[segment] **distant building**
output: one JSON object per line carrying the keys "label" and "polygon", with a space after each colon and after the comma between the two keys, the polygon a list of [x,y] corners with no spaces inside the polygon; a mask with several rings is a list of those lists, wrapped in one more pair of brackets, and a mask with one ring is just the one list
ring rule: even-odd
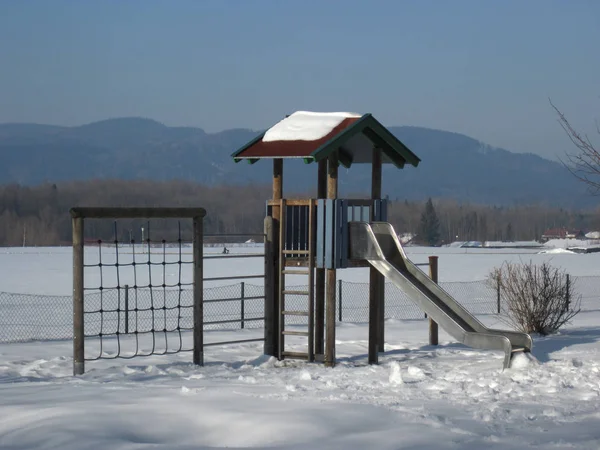
{"label": "distant building", "polygon": [[572,230],[562,227],[564,228],[556,228],[548,229],[542,234],[541,239],[544,242],[554,239],[585,239],[585,233],[581,230]]}

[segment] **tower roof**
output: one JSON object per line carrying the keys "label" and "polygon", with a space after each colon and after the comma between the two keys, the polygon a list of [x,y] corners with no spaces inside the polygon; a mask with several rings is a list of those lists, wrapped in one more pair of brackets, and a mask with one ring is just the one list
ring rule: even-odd
{"label": "tower roof", "polygon": [[397,138],[369,113],[363,115],[344,112],[320,112],[298,111],[283,119],[232,154],[234,161],[248,160],[251,164],[261,159],[290,158],[302,158],[306,163],[317,162],[327,157],[337,149],[340,163],[347,168],[354,164],[369,163],[373,162],[373,150],[377,148],[382,150],[382,163],[390,163],[401,169],[407,163],[416,167],[421,160]]}

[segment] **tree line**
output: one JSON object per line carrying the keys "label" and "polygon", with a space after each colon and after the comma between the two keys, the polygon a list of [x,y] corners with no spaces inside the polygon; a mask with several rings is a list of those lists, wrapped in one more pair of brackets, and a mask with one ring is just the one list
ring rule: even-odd
{"label": "tree line", "polygon": [[[267,198],[271,198],[271,188],[269,184],[238,186],[210,186],[184,181],[159,182],[142,180],[93,180],[31,186],[15,184],[0,185],[0,246],[41,246],[70,245],[72,232],[69,211],[73,206],[138,206],[203,207],[208,211],[204,222],[206,234],[262,233]],[[518,240],[537,240],[547,228],[562,227],[590,230],[600,230],[600,210],[569,210],[536,205],[513,207],[467,204],[445,199],[430,199],[426,201],[389,201],[388,218],[398,232],[416,234],[416,242],[437,245],[455,241]],[[90,222],[85,234],[88,239],[114,239],[114,229],[111,221]],[[119,230],[118,240],[141,240],[140,231],[144,224],[138,221],[125,221]],[[178,231],[175,223],[165,223],[163,231],[167,230],[169,239],[176,238]],[[187,225],[182,232],[189,238],[190,229]]]}

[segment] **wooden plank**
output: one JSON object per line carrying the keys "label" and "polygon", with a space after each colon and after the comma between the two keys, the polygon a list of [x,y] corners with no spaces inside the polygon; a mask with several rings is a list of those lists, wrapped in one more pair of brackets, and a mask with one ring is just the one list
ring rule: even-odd
{"label": "wooden plank", "polygon": [[297,331],[289,330],[285,330],[281,333],[284,335],[295,336],[300,336],[307,337],[309,336],[309,332],[307,331]]}
{"label": "wooden plank", "polygon": [[206,214],[206,210],[202,208],[172,207],[73,207],[70,212],[72,218],[183,218],[204,217]]}
{"label": "wooden plank", "polygon": [[[311,200],[309,199],[286,199],[286,202],[288,206],[309,206]],[[270,200],[266,203],[270,206],[278,206],[278,200],[277,202],[273,200]]]}

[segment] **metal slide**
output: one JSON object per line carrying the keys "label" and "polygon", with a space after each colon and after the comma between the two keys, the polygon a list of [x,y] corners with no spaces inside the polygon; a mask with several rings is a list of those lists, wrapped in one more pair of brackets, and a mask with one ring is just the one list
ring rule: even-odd
{"label": "metal slide", "polygon": [[504,368],[510,367],[511,359],[516,352],[530,352],[532,348],[532,339],[527,333],[487,328],[436,283],[408,259],[392,226],[386,222],[349,222],[349,259],[366,260],[383,275],[401,289],[426,313],[456,340],[472,348],[501,350],[505,352]]}

